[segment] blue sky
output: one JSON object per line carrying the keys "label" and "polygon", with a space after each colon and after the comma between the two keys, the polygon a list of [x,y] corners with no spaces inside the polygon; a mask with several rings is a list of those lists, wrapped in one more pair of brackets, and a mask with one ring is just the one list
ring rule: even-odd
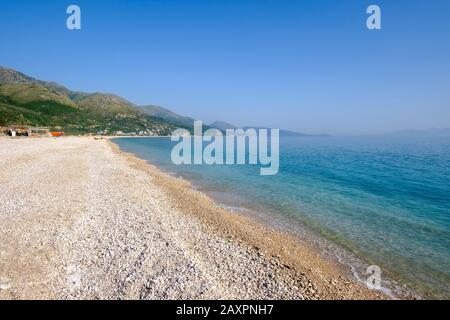
{"label": "blue sky", "polygon": [[[74,90],[110,92],[120,95],[137,104],[158,104],[177,112],[210,122],[219,119],[239,125],[271,126],[311,133],[356,134],[375,133],[409,129],[424,129],[450,126],[450,1],[392,0],[388,1],[326,0],[292,1],[274,0],[231,0],[77,1],[42,1],[2,0],[0,4],[0,65],[14,68],[37,78],[59,82]],[[366,8],[372,3],[382,8],[382,31],[371,31],[366,28]],[[82,13],[82,30],[70,31],[66,28],[66,7],[71,4],[80,5]]]}

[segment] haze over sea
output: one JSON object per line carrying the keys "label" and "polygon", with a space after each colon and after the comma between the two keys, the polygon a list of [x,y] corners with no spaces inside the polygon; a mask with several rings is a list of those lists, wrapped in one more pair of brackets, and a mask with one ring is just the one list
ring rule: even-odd
{"label": "haze over sea", "polygon": [[[170,158],[171,147],[177,142],[171,142],[169,138],[120,138],[114,139],[124,151],[133,153],[166,171],[189,180],[199,189],[206,192],[224,205],[260,213],[272,224],[302,230],[302,226],[358,256],[368,265],[373,264],[380,266],[385,276],[407,285],[422,296],[444,298],[450,298],[450,139],[446,137],[369,136],[365,137],[280,137],[280,170],[276,176],[261,176],[257,165],[173,165]],[[368,277],[359,272],[361,278]]]}

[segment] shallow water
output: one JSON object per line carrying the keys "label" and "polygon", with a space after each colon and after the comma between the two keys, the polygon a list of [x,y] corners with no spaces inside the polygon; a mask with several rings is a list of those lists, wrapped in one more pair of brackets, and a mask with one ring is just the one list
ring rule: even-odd
{"label": "shallow water", "polygon": [[262,212],[274,223],[283,223],[295,221],[356,254],[369,263],[380,266],[384,274],[409,286],[425,297],[450,298],[450,140],[443,138],[416,138],[392,137],[387,138],[375,137],[282,137],[280,143],[280,170],[276,176],[260,176],[258,165],[174,165],[170,158],[170,150],[175,143],[168,138],[118,138],[113,140],[125,151],[133,153],[166,171],[190,180],[199,188],[208,192],[225,205]]}

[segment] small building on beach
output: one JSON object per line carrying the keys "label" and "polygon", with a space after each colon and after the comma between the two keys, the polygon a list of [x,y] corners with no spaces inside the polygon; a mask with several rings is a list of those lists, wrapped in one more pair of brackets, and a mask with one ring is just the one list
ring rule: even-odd
{"label": "small building on beach", "polygon": [[34,137],[49,136],[50,132],[49,128],[43,127],[33,127],[21,125],[9,125],[11,126],[1,127],[2,134],[13,137],[20,136],[30,137]]}
{"label": "small building on beach", "polygon": [[6,127],[5,134],[5,135],[13,137],[20,136],[28,136],[28,127],[20,125],[13,125]]}
{"label": "small building on beach", "polygon": [[28,136],[49,136],[50,132],[49,128],[43,127],[30,127],[28,130]]}

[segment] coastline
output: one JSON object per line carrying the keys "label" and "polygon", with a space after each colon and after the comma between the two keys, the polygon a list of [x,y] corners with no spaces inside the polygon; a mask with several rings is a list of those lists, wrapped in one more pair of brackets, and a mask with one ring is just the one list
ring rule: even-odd
{"label": "coastline", "polygon": [[[349,231],[350,239],[355,235],[361,235],[359,241],[351,241],[332,232],[335,226],[339,231],[340,221],[335,221],[336,225],[323,221],[319,224],[315,222],[310,213],[316,213],[320,219],[322,208],[327,212],[326,205],[335,198],[331,192],[329,199],[324,197],[312,208],[297,208],[289,211],[296,206],[290,202],[291,207],[286,209],[283,205],[273,205],[265,199],[272,199],[274,204],[280,204],[282,200],[288,202],[291,194],[284,189],[284,185],[280,181],[268,182],[267,188],[270,193],[262,189],[258,191],[247,191],[248,187],[254,190],[265,186],[256,179],[240,179],[238,170],[231,170],[228,174],[224,168],[190,168],[186,166],[177,167],[170,162],[170,144],[159,142],[153,143],[149,140],[147,144],[144,139],[139,143],[129,139],[123,140],[119,137],[110,139],[124,151],[146,161],[151,165],[156,164],[157,168],[171,177],[185,179],[195,190],[203,193],[213,200],[214,204],[232,212],[237,215],[244,216],[269,228],[282,233],[288,233],[315,252],[337,264],[347,275],[351,273],[351,278],[365,286],[365,282],[368,277],[367,268],[374,265],[381,267],[382,281],[379,291],[391,299],[422,299],[445,298],[446,289],[434,290],[439,284],[432,285],[434,276],[431,272],[422,274],[420,269],[413,270],[414,263],[403,265],[402,257],[415,258],[407,252],[398,252],[398,256],[392,256],[389,260],[383,253],[385,249],[374,250],[376,241],[372,244],[364,241],[368,239],[361,230],[370,231],[371,225],[364,225]],[[378,230],[380,238],[384,237],[383,228],[390,228],[391,223],[378,225]],[[393,250],[403,241],[399,240],[386,248],[386,252]],[[372,202],[362,203],[363,207],[371,208]],[[389,212],[390,207],[388,206],[377,212]],[[303,195],[307,195],[311,188],[305,188]],[[349,207],[350,211],[341,213],[351,215],[354,211]],[[397,210],[402,210],[403,202]],[[390,211],[395,217],[396,211]],[[332,216],[328,221],[334,221]],[[339,207],[335,213],[339,214]],[[444,279],[439,283],[446,283]],[[341,221],[346,221],[344,216]],[[300,199],[299,204],[304,203]],[[399,180],[398,185],[402,185]]]}
{"label": "coastline", "polygon": [[[283,265],[293,269],[300,274],[305,275],[315,280],[323,294],[319,299],[387,299],[391,298],[381,291],[369,290],[362,284],[349,277],[349,270],[342,264],[331,257],[326,258],[312,245],[301,241],[298,237],[289,232],[285,232],[266,223],[256,217],[243,214],[224,206],[219,205],[208,194],[193,187],[188,180],[170,175],[155,166],[148,161],[144,160],[133,154],[121,150],[119,146],[110,140],[118,137],[108,137],[107,140],[113,151],[124,156],[133,166],[148,173],[157,179],[157,184],[165,189],[179,209],[186,212],[202,222],[212,227],[225,237],[242,242],[267,255],[278,258]],[[322,282],[328,277],[329,281]]]}
{"label": "coastline", "polygon": [[[0,280],[2,286],[0,299],[180,299],[385,299],[389,297],[377,291],[371,291],[350,277],[344,267],[335,261],[326,259],[311,247],[289,234],[278,231],[251,218],[217,206],[213,200],[202,192],[193,189],[188,181],[170,176],[147,162],[123,151],[108,139],[96,140],[92,137],[67,137],[58,139],[0,139],[5,154],[8,148],[16,147],[8,154],[10,162],[4,156],[0,175],[6,182],[3,187],[0,233]],[[20,179],[30,180],[26,190],[21,189]]]}

